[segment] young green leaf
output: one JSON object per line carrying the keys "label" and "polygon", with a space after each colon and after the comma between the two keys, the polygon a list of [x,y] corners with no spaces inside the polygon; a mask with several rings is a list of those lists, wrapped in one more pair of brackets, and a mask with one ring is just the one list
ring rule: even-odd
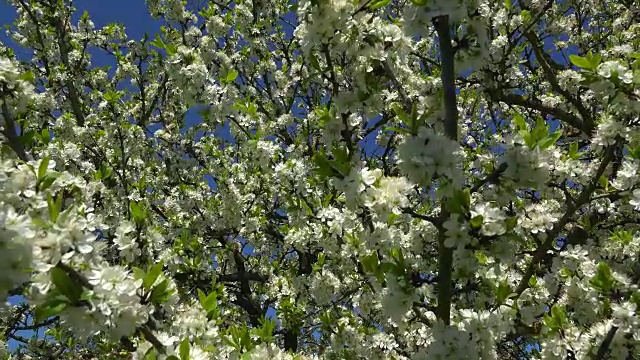
{"label": "young green leaf", "polygon": [[44,144],[48,144],[50,142],[51,136],[51,135],[48,129],[46,128],[44,128],[41,132],[41,140]]}
{"label": "young green leaf", "polygon": [[51,279],[56,288],[60,293],[66,297],[73,303],[74,303],[80,300],[83,291],[81,285],[74,283],[74,282],[66,271],[58,267],[54,267],[51,271]]}
{"label": "young green leaf", "polygon": [[38,180],[41,181],[42,181],[45,176],[50,161],[50,157],[49,156],[45,156],[41,161],[38,168]]}
{"label": "young green leaf", "polygon": [[562,130],[558,130],[553,133],[548,135],[541,140],[539,141],[538,145],[540,149],[545,149],[555,144],[557,141],[562,135]]}
{"label": "young green leaf", "polygon": [[610,292],[613,288],[615,283],[615,278],[614,278],[610,268],[607,263],[603,261],[598,264],[597,271],[595,276],[591,278],[589,282],[592,287],[597,290],[601,293],[606,294]]}
{"label": "young green leaf", "polygon": [[368,8],[370,10],[375,10],[383,7],[387,5],[392,1],[390,0],[373,0],[370,4]]}
{"label": "young green leaf", "polygon": [[166,46],[162,39],[160,38],[159,34],[156,34],[156,38],[152,41],[149,44],[157,48],[165,50],[166,48]]}
{"label": "young green leaf", "polygon": [[471,218],[469,222],[472,228],[477,229],[481,228],[483,223],[483,217],[482,215],[478,215],[472,218]]}
{"label": "young green leaf", "polygon": [[516,124],[518,130],[524,130],[528,131],[529,129],[529,127],[525,120],[523,115],[519,114],[515,114],[513,117],[512,121]]}
{"label": "young green leaf", "polygon": [[235,81],[238,75],[238,72],[236,71],[231,71],[227,73],[225,80],[227,84],[231,83]]}
{"label": "young green leaf", "polygon": [[322,70],[319,62],[316,56],[312,51],[309,55],[309,60],[311,67],[321,72],[322,72]]}
{"label": "young green leaf", "polygon": [[168,283],[167,279],[163,279],[159,284],[154,287],[150,295],[150,299],[153,303],[160,304],[164,303],[172,293],[174,291],[168,290]]}
{"label": "young green leaf", "polygon": [[578,159],[579,157],[579,152],[578,154],[579,146],[577,142],[573,142],[570,144],[569,151],[569,157],[574,160]]}
{"label": "young green leaf", "polygon": [[511,289],[511,288],[506,281],[507,280],[504,280],[500,282],[496,288],[496,300],[498,304],[502,304],[509,298],[514,294]]}
{"label": "young green leaf", "polygon": [[596,69],[592,68],[592,63],[587,58],[572,54],[571,56],[570,54],[570,60],[572,64],[580,68],[587,70],[594,70]]}
{"label": "young green leaf", "polygon": [[162,272],[163,264],[163,262],[158,262],[153,266],[149,269],[146,275],[143,280],[143,287],[148,290],[152,287]]}
{"label": "young green leaf", "polygon": [[69,300],[66,298],[61,296],[57,296],[47,300],[43,303],[37,306],[36,305],[34,316],[35,314],[35,323],[39,323],[53,316],[57,315],[63,311],[69,304]]}
{"label": "young green leaf", "polygon": [[190,358],[190,345],[189,340],[190,339],[186,338],[180,343],[179,348],[179,350],[180,360],[189,360]]}
{"label": "young green leaf", "polygon": [[61,211],[63,195],[61,191],[56,198],[55,201],[53,198],[51,194],[47,194],[47,203],[49,215],[49,217],[52,223],[55,223],[57,220]]}

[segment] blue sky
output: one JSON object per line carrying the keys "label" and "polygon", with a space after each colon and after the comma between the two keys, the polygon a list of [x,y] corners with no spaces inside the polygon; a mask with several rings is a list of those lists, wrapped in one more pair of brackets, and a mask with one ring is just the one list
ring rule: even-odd
{"label": "blue sky", "polygon": [[[74,4],[78,10],[77,16],[82,14],[86,9],[97,27],[101,27],[111,22],[120,22],[126,27],[127,33],[132,39],[140,39],[145,32],[153,32],[159,29],[161,22],[151,18],[146,9],[145,1],[141,0],[112,0],[106,1],[84,0],[75,0]],[[13,7],[3,0],[0,4],[0,23],[4,24],[8,24],[12,22],[16,15]],[[3,35],[3,40],[7,37]]]}

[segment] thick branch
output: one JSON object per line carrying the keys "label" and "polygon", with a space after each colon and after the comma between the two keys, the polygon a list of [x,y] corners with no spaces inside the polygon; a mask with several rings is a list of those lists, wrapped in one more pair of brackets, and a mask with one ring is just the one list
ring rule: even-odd
{"label": "thick branch", "polygon": [[31,156],[26,152],[22,143],[15,132],[16,128],[12,117],[9,111],[6,101],[3,101],[2,106],[2,113],[4,118],[4,122],[3,133],[7,139],[9,147],[14,151],[19,158],[25,162],[31,160]]}
{"label": "thick branch", "polygon": [[568,112],[561,109],[544,105],[540,100],[534,98],[524,97],[526,96],[511,93],[507,94],[492,92],[489,94],[494,100],[501,101],[507,104],[519,106],[538,111],[544,114],[549,115],[559,120],[580,130],[586,135],[590,135],[594,129],[593,124],[585,124],[576,116]]}
{"label": "thick branch", "polygon": [[618,327],[614,326],[612,326],[606,335],[603,341],[599,347],[597,352],[594,358],[596,360],[604,360],[615,335],[618,329]]}
{"label": "thick branch", "polygon": [[[442,68],[441,78],[444,92],[444,127],[446,136],[457,142],[457,134],[458,130],[457,119],[457,106],[455,80],[454,58],[454,54],[451,41],[448,16],[443,16],[433,20],[438,34]],[[444,322],[445,325],[449,325],[450,321],[452,289],[451,285],[453,256],[453,249],[449,248],[445,246],[445,232],[441,227],[439,235],[438,287],[437,304],[436,314],[438,319]],[[440,218],[445,219],[450,215],[443,204]]]}

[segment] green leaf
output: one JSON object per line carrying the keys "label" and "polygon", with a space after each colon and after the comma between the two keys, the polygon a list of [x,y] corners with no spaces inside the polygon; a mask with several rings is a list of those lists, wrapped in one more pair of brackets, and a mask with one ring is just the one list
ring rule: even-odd
{"label": "green leaf", "polygon": [[38,180],[41,181],[44,177],[46,173],[48,166],[48,165],[50,161],[50,157],[48,155],[43,158],[42,159],[39,165],[38,172]]}
{"label": "green leaf", "polygon": [[464,214],[468,212],[470,207],[470,190],[471,189],[467,188],[461,191],[456,191],[453,196],[447,199],[446,202],[447,208],[451,213]]}
{"label": "green leaf", "polygon": [[156,360],[156,351],[154,347],[150,347],[146,352],[144,356],[143,360]]}
{"label": "green leaf", "polygon": [[370,10],[375,10],[383,7],[387,5],[392,1],[390,0],[373,0],[370,4],[368,8]]}
{"label": "green leaf", "polygon": [[214,290],[206,297],[204,302],[203,304],[203,308],[208,312],[216,309],[217,307],[217,294]]}
{"label": "green leaf", "polygon": [[149,44],[157,48],[165,50],[166,48],[166,46],[162,39],[160,38],[159,34],[156,34],[156,38],[152,41]]}
{"label": "green leaf", "polygon": [[361,260],[361,264],[362,264],[364,270],[370,273],[375,274],[376,274],[378,270],[378,266],[379,262],[378,255],[376,251],[372,251],[369,255],[364,256]]}
{"label": "green leaf", "polygon": [[591,67],[591,69],[595,71],[600,64],[601,62],[601,58],[602,58],[600,53],[592,54],[592,52],[593,51],[589,50],[587,57],[589,60]]}
{"label": "green leaf", "polygon": [[33,72],[31,71],[26,71],[19,76],[19,79],[27,82],[31,83],[35,80],[35,76]]}
{"label": "green leaf", "polygon": [[426,6],[428,2],[428,0],[411,0],[412,3],[416,6]]}
{"label": "green leaf", "polygon": [[323,178],[330,177],[334,177],[340,173],[335,169],[334,169],[332,165],[323,153],[319,152],[314,155],[312,159],[316,166],[317,167],[313,170],[317,173]]}
{"label": "green leaf", "polygon": [[574,54],[570,55],[570,60],[572,64],[580,68],[587,70],[594,70],[591,66],[591,62],[585,57],[578,56]]}
{"label": "green leaf", "polygon": [[578,159],[579,157],[579,152],[578,154],[579,146],[577,142],[573,142],[570,144],[569,151],[569,157],[574,160]]}
{"label": "green leaf", "polygon": [[344,163],[349,162],[349,157],[348,148],[345,146],[334,146],[332,150],[332,154],[335,160],[339,163]]}
{"label": "green leaf", "polygon": [[60,174],[55,172],[50,172],[45,175],[41,182],[40,180],[39,188],[38,186],[39,191],[43,191],[49,188],[57,178]]}
{"label": "green leaf", "polygon": [[49,130],[45,128],[41,131],[41,135],[42,141],[44,144],[48,144],[50,142],[51,136]]}
{"label": "green leaf", "polygon": [[534,275],[532,275],[529,280],[528,283],[529,286],[531,287],[535,287],[537,284],[537,277]]}
{"label": "green leaf", "polygon": [[227,73],[225,80],[227,84],[231,83],[235,81],[238,75],[238,72],[236,71],[229,71],[231,72]]}
{"label": "green leaf", "polygon": [[630,303],[631,302],[637,305],[636,306],[636,307],[640,307],[640,291],[636,291],[631,295],[630,299]]}
{"label": "green leaf", "polygon": [[598,182],[603,188],[606,192],[608,190],[609,182],[608,178],[604,175],[599,178]]}
{"label": "green leaf", "polygon": [[521,18],[523,25],[528,25],[531,19],[531,15],[530,11],[526,10],[522,10],[521,13]]}
{"label": "green leaf", "polygon": [[507,10],[511,10],[512,6],[512,1],[510,0],[505,0],[505,6]]}
{"label": "green leaf", "polygon": [[59,216],[61,210],[62,204],[62,199],[63,195],[61,191],[55,200],[53,198],[51,194],[47,194],[47,203],[48,207],[49,217],[52,223],[56,222]]}
{"label": "green leaf", "polygon": [[103,93],[104,100],[105,99],[108,103],[115,103],[121,98],[122,94],[122,92],[118,91],[109,90]]}
{"label": "green leaf", "polygon": [[640,146],[637,146],[633,147],[627,144],[626,149],[628,151],[628,155],[632,158],[638,160],[640,160]]}
{"label": "green leaf", "polygon": [[556,304],[551,308],[550,315],[546,313],[544,315],[544,321],[546,326],[550,328],[552,332],[556,332],[560,330],[566,323],[566,314],[564,309]]}
{"label": "green leaf", "polygon": [[156,286],[153,289],[150,296],[150,300],[157,304],[163,304],[172,293],[173,292],[167,289],[169,284],[167,280],[168,279],[164,279]]}
{"label": "green leaf", "polygon": [[310,64],[312,67],[313,68],[321,72],[323,72],[322,71],[321,67],[317,58],[313,52],[310,52],[309,55],[309,60]]}
{"label": "green leaf", "polygon": [[39,305],[35,308],[35,322],[39,323],[53,316],[57,315],[63,311],[70,304],[67,298],[61,296],[57,296],[47,300],[43,303]]}
{"label": "green leaf", "polygon": [[133,267],[132,270],[133,270],[134,278],[138,280],[143,280],[146,275],[146,273],[141,269],[137,267]]}
{"label": "green leaf", "polygon": [[500,282],[496,288],[496,299],[498,304],[502,304],[509,298],[512,293],[511,287],[510,287],[506,281],[507,280],[504,280]]}
{"label": "green leaf", "polygon": [[321,269],[324,264],[326,259],[326,258],[325,254],[321,252],[322,253],[319,253],[317,257],[317,261],[316,263]]}
{"label": "green leaf", "polygon": [[606,262],[600,262],[598,265],[596,274],[589,282],[591,286],[600,292],[604,294],[608,294],[613,288],[615,284],[615,279],[612,274],[611,270]]}
{"label": "green leaf", "polygon": [[536,122],[536,126],[532,131],[533,142],[537,143],[546,137],[549,133],[549,128],[546,123],[543,117],[539,116]]}
{"label": "green leaf", "polygon": [[546,313],[544,315],[544,322],[547,327],[553,332],[556,332],[559,328],[552,316],[551,316]]}
{"label": "green leaf", "polygon": [[51,279],[56,288],[61,294],[65,296],[73,303],[79,302],[83,292],[82,288],[79,284],[75,284],[66,271],[58,267],[54,267],[51,271]]}
{"label": "green leaf", "polygon": [[480,264],[485,265],[488,263],[488,259],[486,255],[482,252],[480,251],[476,251],[474,254],[476,258]]}
{"label": "green leaf", "polygon": [[209,118],[209,116],[211,112],[211,108],[209,107],[203,109],[198,111],[198,113],[201,117],[205,119]]}
{"label": "green leaf", "polygon": [[406,264],[402,249],[398,248],[392,248],[390,252],[390,256],[394,261],[394,265],[396,265],[396,275],[403,275],[406,269]]}
{"label": "green leaf", "polygon": [[516,124],[518,130],[524,130],[529,131],[529,127],[524,118],[522,114],[515,114],[513,117],[512,121]]}
{"label": "green leaf", "polygon": [[186,338],[180,343],[179,348],[179,350],[180,360],[189,360],[190,358],[190,344],[188,338]]}
{"label": "green leaf", "polygon": [[42,229],[46,229],[48,228],[50,224],[46,221],[40,218],[32,218],[32,223],[38,227]]}
{"label": "green leaf", "polygon": [[406,113],[405,113],[400,104],[394,102],[391,106],[392,109],[395,114],[402,123],[409,128],[412,128],[412,120],[410,115]]}
{"label": "green leaf", "polygon": [[146,275],[143,280],[143,287],[148,290],[151,289],[151,288],[158,278],[162,271],[163,266],[163,262],[158,262],[153,266],[149,269]]}
{"label": "green leaf", "polygon": [[272,342],[273,338],[273,331],[276,326],[275,320],[269,319],[264,316],[262,316],[259,320],[261,327],[257,329],[256,333],[261,340],[266,343]]}
{"label": "green leaf", "polygon": [[133,219],[135,223],[140,224],[145,218],[145,212],[143,208],[142,203],[131,201],[129,205],[130,212]]}
{"label": "green leaf", "polygon": [[199,301],[202,307],[202,308],[206,310],[205,304],[206,300],[206,295],[202,290],[198,288],[197,290]]}
{"label": "green leaf", "polygon": [[558,130],[551,134],[550,134],[540,141],[539,141],[538,145],[540,149],[545,149],[555,144],[562,134],[562,130]]}
{"label": "green leaf", "polygon": [[400,216],[399,214],[391,213],[390,215],[389,213],[387,220],[387,224],[391,227]]}
{"label": "green leaf", "polygon": [[470,219],[470,224],[472,228],[477,229],[481,228],[483,223],[483,219],[482,215],[478,215]]}
{"label": "green leaf", "polygon": [[565,324],[566,324],[566,316],[565,309],[556,304],[557,305],[552,306],[551,313],[557,324],[561,327]]}

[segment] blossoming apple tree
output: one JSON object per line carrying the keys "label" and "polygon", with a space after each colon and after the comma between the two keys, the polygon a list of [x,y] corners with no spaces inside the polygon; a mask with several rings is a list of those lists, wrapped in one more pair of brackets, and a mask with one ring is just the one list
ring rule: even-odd
{"label": "blossoming apple tree", "polygon": [[[0,297],[21,299],[0,309],[0,357],[20,359],[460,359],[632,359],[640,353],[640,321],[635,312],[640,300],[640,14],[633,1],[593,0],[261,0],[209,1],[197,10],[179,0],[146,0],[150,14],[165,23],[157,33],[130,40],[117,22],[97,29],[89,14],[76,14],[71,0],[9,0],[19,15],[8,31],[15,45],[0,44],[0,123],[2,127],[0,166]],[[91,65],[96,51],[114,60],[113,69]]]}

